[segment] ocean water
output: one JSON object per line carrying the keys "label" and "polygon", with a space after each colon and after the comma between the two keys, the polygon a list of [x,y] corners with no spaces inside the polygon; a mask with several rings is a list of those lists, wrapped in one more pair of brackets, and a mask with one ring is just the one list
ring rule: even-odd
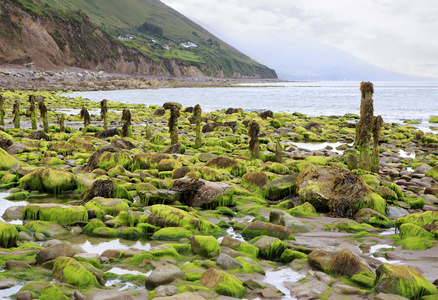
{"label": "ocean water", "polygon": [[[298,112],[311,116],[325,116],[336,115],[341,116],[348,113],[359,114],[361,94],[359,88],[361,82],[348,81],[342,82],[336,81],[334,82],[284,82],[261,84],[257,83],[249,84],[243,84],[233,88],[187,88],[140,90],[81,92],[73,93],[72,97],[80,96],[95,101],[100,101],[104,99],[124,103],[140,103],[161,105],[166,102],[178,102],[185,106],[193,106],[199,103],[204,111],[218,110],[231,107],[236,108],[241,108],[247,111],[261,111],[269,109],[275,112],[284,112],[291,113]],[[385,122],[392,123],[401,123],[405,120],[415,120],[421,123],[418,127],[430,131],[428,122],[431,116],[438,116],[438,82],[425,82],[374,82],[374,115],[381,115]]]}

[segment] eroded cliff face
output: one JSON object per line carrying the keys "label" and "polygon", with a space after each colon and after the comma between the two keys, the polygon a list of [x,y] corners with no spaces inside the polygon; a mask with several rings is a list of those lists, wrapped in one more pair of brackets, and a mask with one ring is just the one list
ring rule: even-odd
{"label": "eroded cliff face", "polygon": [[[197,66],[191,65],[184,61],[178,61],[159,58],[152,59],[133,48],[126,47],[122,43],[91,23],[88,16],[80,12],[62,12],[46,7],[43,12],[36,13],[11,1],[4,0],[0,4],[0,64],[23,64],[33,62],[36,67],[52,70],[67,67],[77,67],[86,69],[135,75],[168,76],[177,77],[201,77],[206,76]],[[223,72],[219,70],[208,75],[215,77],[224,77]],[[260,78],[259,71],[255,67],[253,78]],[[237,78],[242,77],[238,72],[232,75]]]}

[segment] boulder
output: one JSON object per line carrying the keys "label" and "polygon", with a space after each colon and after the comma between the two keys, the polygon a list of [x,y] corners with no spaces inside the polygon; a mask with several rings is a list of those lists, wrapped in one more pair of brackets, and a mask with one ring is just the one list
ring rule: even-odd
{"label": "boulder", "polygon": [[20,178],[19,183],[20,187],[24,189],[33,190],[37,190],[43,192],[47,192],[57,194],[69,190],[75,190],[77,187],[77,183],[76,176],[74,174],[59,168],[47,167],[38,167],[32,172]]}
{"label": "boulder", "polygon": [[396,220],[396,228],[400,229],[400,225],[409,223],[421,227],[429,232],[435,236],[435,238],[438,238],[438,211],[427,211],[423,212],[411,214],[401,217]]}
{"label": "boulder", "polygon": [[82,206],[72,206],[59,204],[35,203],[29,203],[23,210],[23,220],[38,220],[45,221],[54,222],[61,225],[71,225],[77,222],[83,222],[88,221],[88,216],[87,209]]}
{"label": "boulder", "polygon": [[306,225],[296,218],[292,216],[287,212],[282,210],[278,210],[276,209],[272,211],[271,210],[269,217],[269,221],[274,224],[283,226],[291,230],[291,232],[295,233],[296,232],[307,232],[310,230]]}
{"label": "boulder", "polygon": [[394,265],[386,263],[382,263],[376,270],[376,274],[375,289],[377,293],[386,293],[399,295],[411,299],[420,299],[424,296],[436,294],[438,293],[437,288],[431,283],[420,273],[404,265]]}
{"label": "boulder", "polygon": [[40,265],[48,261],[53,260],[59,257],[72,257],[78,253],[78,251],[77,250],[73,248],[71,244],[67,242],[62,242],[64,243],[57,244],[46,248],[39,251],[36,256],[36,260]]}
{"label": "boulder", "polygon": [[157,300],[205,300],[205,298],[194,292],[189,292],[185,293],[177,294],[176,295],[164,297],[157,297],[153,299]]}
{"label": "boulder", "polygon": [[181,193],[173,190],[159,189],[155,189],[157,190],[142,191],[138,191],[138,193],[140,197],[141,203],[146,205],[146,206],[150,205],[159,204],[170,204],[174,202],[182,200],[181,199]]}
{"label": "boulder", "polygon": [[265,172],[249,172],[245,174],[244,174],[242,178],[245,183],[256,186],[260,188],[263,188],[269,181],[269,179]]}
{"label": "boulder", "polygon": [[380,213],[385,215],[386,201],[363,183],[359,176],[349,170],[334,166],[310,166],[301,172],[297,179],[297,188],[299,197],[301,202],[310,202],[318,211],[327,212],[332,216],[337,217],[344,217],[351,218],[361,208],[371,208]]}
{"label": "boulder", "polygon": [[145,287],[148,289],[153,289],[158,286],[170,283],[177,279],[185,280],[185,275],[183,271],[176,266],[171,264],[161,266],[157,267],[145,281]]}
{"label": "boulder", "polygon": [[215,269],[209,269],[204,272],[200,280],[201,283],[205,286],[212,289],[216,292],[221,295],[239,298],[243,298],[246,293],[246,289],[243,285],[243,282],[234,276],[221,270]]}
{"label": "boulder", "polygon": [[71,257],[58,256],[54,262],[53,272],[53,276],[58,282],[71,284],[81,289],[86,288],[93,287],[99,287],[105,283],[103,278],[104,272],[94,267],[90,264],[86,262],[80,262]]}
{"label": "boulder", "polygon": [[260,257],[272,260],[280,259],[281,256],[287,247],[287,245],[283,243],[280,239],[273,237],[267,236],[263,236],[257,240],[254,244],[253,246],[259,249],[259,255]]}
{"label": "boulder", "polygon": [[0,148],[0,170],[8,170],[12,168],[12,166],[18,162],[14,157],[7,153],[4,149]]}
{"label": "boulder", "polygon": [[266,184],[263,191],[263,194],[266,199],[272,200],[276,200],[284,198],[295,194],[295,189],[297,185],[297,180],[299,173],[295,174],[289,175],[283,177],[279,179],[274,180]]}
{"label": "boulder", "polygon": [[208,236],[194,235],[190,237],[190,240],[193,253],[202,255],[203,256],[208,257],[212,255],[219,255],[220,248],[220,244],[219,243],[213,236]]}
{"label": "boulder", "polygon": [[232,188],[229,184],[222,182],[213,182],[202,179],[196,179],[185,178],[175,181],[172,190],[177,191],[182,194],[180,201],[185,204],[194,207],[206,207],[213,209],[218,206],[225,206],[230,204],[231,200],[226,197],[228,193]]}
{"label": "boulder", "polygon": [[375,227],[388,228],[390,228],[394,226],[394,222],[390,220],[385,216],[369,208],[361,208],[354,216],[354,220],[359,223],[366,223],[371,225]]}
{"label": "boulder", "polygon": [[18,231],[14,225],[12,224],[6,223],[0,220],[0,247],[5,248],[10,248],[15,247],[17,246],[17,242],[19,235]]}
{"label": "boulder", "polygon": [[230,270],[242,268],[242,264],[238,261],[232,257],[224,253],[221,253],[217,258],[216,263],[221,269],[226,270]]}
{"label": "boulder", "polygon": [[323,250],[313,250],[308,256],[308,260],[310,264],[316,267],[322,271],[328,274],[336,274],[336,275],[352,277],[358,274],[374,279],[374,275],[369,267],[360,261],[358,257],[352,253],[348,248],[344,248],[339,251],[335,252]]}
{"label": "boulder", "polygon": [[271,236],[276,237],[282,240],[295,240],[292,231],[288,228],[284,226],[280,225],[275,225],[275,224],[257,221],[251,223],[246,227],[242,230],[242,236],[251,237],[255,237],[263,235]]}

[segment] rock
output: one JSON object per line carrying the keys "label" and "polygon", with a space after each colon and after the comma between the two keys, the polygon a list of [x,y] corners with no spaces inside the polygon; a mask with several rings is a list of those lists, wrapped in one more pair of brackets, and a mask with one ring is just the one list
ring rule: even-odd
{"label": "rock", "polygon": [[438,292],[437,288],[431,283],[420,273],[404,265],[394,265],[386,263],[382,263],[376,270],[376,274],[375,289],[377,293],[386,293],[399,295],[411,299],[418,299],[423,296],[437,294]]}
{"label": "rock", "polygon": [[24,269],[31,268],[31,267],[27,262],[14,260],[9,260],[5,262],[5,266],[7,270],[19,270]]}
{"label": "rock", "polygon": [[146,278],[145,285],[147,289],[153,289],[158,286],[170,283],[177,279],[185,280],[185,275],[183,271],[177,267],[171,264],[161,266],[157,268],[152,272],[150,276]]}
{"label": "rock", "polygon": [[18,240],[21,241],[33,241],[33,238],[27,233],[23,231],[19,232]]}
{"label": "rock", "polygon": [[400,228],[402,224],[410,223],[423,228],[431,233],[438,239],[438,211],[427,211],[423,212],[411,214],[401,217],[396,220],[396,228]]}
{"label": "rock", "polygon": [[77,300],[87,300],[82,294],[79,290],[75,290],[74,293],[74,299]]}
{"label": "rock", "polygon": [[242,264],[240,263],[235,259],[228,255],[224,253],[221,253],[218,257],[216,261],[216,264],[221,268],[224,270],[230,270],[242,268]]}
{"label": "rock", "polygon": [[390,228],[394,226],[394,222],[390,220],[385,216],[369,208],[361,208],[354,216],[354,220],[359,223],[366,223],[371,225],[375,227],[388,228]]}
{"label": "rock", "polygon": [[244,181],[246,183],[250,185],[254,185],[260,188],[263,188],[269,181],[269,179],[265,172],[247,172],[249,173],[245,173],[242,178]]}
{"label": "rock", "polygon": [[288,175],[283,177],[279,179],[274,180],[266,184],[264,189],[262,193],[266,199],[272,200],[276,200],[284,198],[295,194],[295,189],[297,185],[297,179],[299,174]]}
{"label": "rock", "polygon": [[131,296],[128,292],[113,290],[111,291],[106,291],[102,292],[92,293],[92,296],[88,299],[93,300],[134,300],[133,296]]}
{"label": "rock", "polygon": [[351,218],[360,208],[369,207],[382,214],[385,214],[386,201],[363,183],[359,176],[346,169],[335,166],[331,166],[327,167],[323,166],[311,166],[302,171],[297,179],[297,188],[299,197],[302,202],[309,202],[315,207],[317,211],[329,212],[330,216]]}
{"label": "rock", "polygon": [[219,242],[212,236],[206,236],[194,235],[190,237],[191,246],[192,250],[193,253],[202,255],[203,256],[208,257],[213,254],[213,255],[217,255],[219,254],[220,246]]}
{"label": "rock", "polygon": [[[197,191],[192,200],[183,200],[190,206],[199,207],[213,204],[216,199],[227,194],[233,188],[229,184],[222,182],[212,182],[204,180],[200,180],[204,182],[204,184]],[[222,203],[219,205],[215,205],[218,206],[223,205]]]}
{"label": "rock", "polygon": [[14,144],[6,150],[7,153],[11,155],[13,155],[17,154],[21,151],[22,152],[27,149],[27,147],[21,144]]}
{"label": "rock", "polygon": [[353,277],[354,275],[359,274],[373,279],[374,275],[368,266],[364,264],[359,260],[357,256],[352,253],[348,248],[344,248],[337,252],[333,252],[322,250],[313,250],[308,256],[308,260],[310,264],[316,267],[322,271],[328,274],[335,274],[343,276]]}
{"label": "rock", "polygon": [[242,255],[243,254],[230,248],[226,246],[220,246],[220,252],[228,255],[229,256],[233,258],[235,258]]}
{"label": "rock", "polygon": [[47,238],[44,234],[39,232],[35,232],[34,235],[35,240],[38,241],[46,241],[47,239]]}
{"label": "rock", "polygon": [[32,300],[34,299],[31,292],[29,291],[21,291],[17,293],[17,300]]}
{"label": "rock", "polygon": [[19,179],[19,183],[21,188],[28,190],[38,190],[42,192],[47,192],[57,194],[69,190],[74,190],[77,188],[77,184],[76,175],[59,168],[49,167],[37,167],[33,172],[26,175]]}
{"label": "rock", "polygon": [[72,257],[77,254],[77,250],[76,250],[72,247],[70,243],[66,242],[63,242],[63,243],[51,246],[41,250],[37,253],[36,258],[37,261],[40,265],[48,261],[56,259],[58,257],[64,256],[65,257]]}
{"label": "rock", "polygon": [[18,231],[14,225],[12,224],[6,223],[0,220],[0,247],[5,248],[9,248],[16,247],[19,235]]}
{"label": "rock", "polygon": [[385,293],[384,293],[381,292],[374,296],[373,300],[409,300],[408,298],[397,295]]}
{"label": "rock", "polygon": [[166,286],[160,285],[162,286],[158,286],[155,290],[155,295],[158,296],[172,296],[177,294],[178,292],[178,288],[175,286],[170,285]]}
{"label": "rock", "polygon": [[193,292],[194,293],[190,292],[191,293],[185,293],[177,294],[172,296],[164,297],[159,297],[153,299],[157,300],[205,300],[205,298],[204,298],[198,294]]}
{"label": "rock", "polygon": [[216,292],[221,295],[234,297],[238,298],[242,298],[246,293],[246,289],[243,284],[239,279],[232,275],[221,270],[215,269],[209,269],[204,272],[200,280],[201,283],[205,286],[212,289]]}
{"label": "rock", "polygon": [[275,224],[257,221],[251,223],[246,227],[242,230],[242,236],[251,237],[255,237],[263,235],[267,235],[269,236],[276,237],[282,240],[295,240],[292,231],[284,226],[280,225],[275,225]]}
{"label": "rock", "polygon": [[80,262],[71,257],[59,256],[54,262],[53,272],[53,276],[58,282],[63,283],[67,283],[75,286],[81,289],[85,288],[94,287],[93,286],[98,288],[105,284],[103,278],[104,272],[94,267],[90,264],[86,262]]}
{"label": "rock", "polygon": [[375,191],[383,198],[387,200],[398,200],[398,198],[397,194],[393,190],[388,187],[384,186],[378,186]]}
{"label": "rock", "polygon": [[8,220],[14,220],[21,219],[22,217],[22,213],[25,207],[26,206],[11,206],[6,209],[2,216],[3,219]]}
{"label": "rock", "polygon": [[308,232],[310,229],[299,220],[288,213],[286,211],[280,210],[274,209],[276,210],[271,211],[269,217],[269,221],[274,224],[284,226],[289,229],[294,233],[297,232]]}
{"label": "rock", "polygon": [[217,157],[218,155],[213,154],[209,153],[200,153],[198,157],[198,160],[202,162],[207,162]]}
{"label": "rock", "polygon": [[181,199],[181,193],[178,192],[173,190],[159,189],[155,189],[157,190],[142,191],[138,191],[138,193],[140,197],[141,203],[142,203],[146,205],[163,204],[170,204],[174,202],[182,200]]}
{"label": "rock", "polygon": [[65,205],[53,203],[29,203],[23,210],[23,220],[38,220],[54,222],[60,225],[71,225],[77,222],[86,221],[88,220],[88,214],[87,209],[83,206],[75,206]]}
{"label": "rock", "polygon": [[0,290],[11,288],[13,286],[17,283],[16,281],[12,279],[0,278]]}
{"label": "rock", "polygon": [[309,282],[301,284],[291,290],[291,296],[292,296],[298,299],[316,299],[320,296],[329,288],[328,283],[334,279],[332,277],[324,273],[318,271],[314,271],[310,270],[308,273],[308,277],[307,279]]}
{"label": "rock", "polygon": [[396,219],[403,216],[408,215],[409,215],[409,212],[405,209],[401,207],[391,206],[387,206],[386,209],[386,214],[389,220],[390,219]]}
{"label": "rock", "polygon": [[100,262],[100,255],[96,253],[88,253],[84,252],[86,253],[80,253],[76,254],[72,257],[76,258],[74,259],[78,258],[86,261],[87,260],[93,259],[99,262]]}
{"label": "rock", "polygon": [[286,244],[282,243],[280,239],[273,237],[267,236],[263,236],[255,242],[253,246],[259,249],[260,256],[264,258],[271,259],[279,259],[286,248]]}

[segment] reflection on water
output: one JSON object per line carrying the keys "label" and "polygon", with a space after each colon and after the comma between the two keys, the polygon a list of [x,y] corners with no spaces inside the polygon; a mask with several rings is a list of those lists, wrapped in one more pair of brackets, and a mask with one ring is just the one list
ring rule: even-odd
{"label": "reflection on water", "polygon": [[332,143],[327,142],[321,143],[307,143],[293,142],[293,145],[297,146],[299,148],[306,149],[312,151],[324,150],[328,145],[329,147],[334,148],[329,151],[335,152],[339,154],[343,154],[343,150],[337,150],[336,148],[343,144],[343,143],[338,142]]}
{"label": "reflection on water", "polygon": [[126,250],[132,247],[141,250],[146,251],[150,251],[151,247],[150,243],[143,244],[139,241],[131,241],[116,239],[110,241],[100,242],[104,239],[95,239],[93,244],[90,242],[91,238],[82,244],[76,244],[79,246],[85,251],[89,253],[96,253],[100,255],[106,250],[111,249]]}
{"label": "reflection on water", "polygon": [[113,267],[113,268],[107,271],[118,275],[124,275],[128,274],[133,275],[146,275],[148,273],[143,273],[138,271],[126,269],[115,267]]}
{"label": "reflection on water", "polygon": [[287,300],[296,299],[290,295],[290,290],[285,286],[285,282],[296,282],[306,277],[302,275],[290,268],[281,268],[274,270],[266,272],[266,277],[263,281],[272,285],[284,294],[283,299]]}
{"label": "reflection on water", "polygon": [[22,284],[17,284],[7,289],[4,289],[0,290],[0,299],[15,299],[15,296],[14,298],[11,296],[17,294],[24,285],[24,283]]}
{"label": "reflection on water", "polygon": [[[12,194],[10,193],[3,192],[1,193],[0,194],[0,220],[4,220],[2,217],[4,213],[9,207],[16,206],[24,206],[28,204],[28,202],[26,201],[11,201],[4,199],[8,196]],[[19,223],[17,224],[21,224],[23,223],[19,220],[18,219]],[[14,224],[17,222],[13,221],[15,222],[9,222]]]}

